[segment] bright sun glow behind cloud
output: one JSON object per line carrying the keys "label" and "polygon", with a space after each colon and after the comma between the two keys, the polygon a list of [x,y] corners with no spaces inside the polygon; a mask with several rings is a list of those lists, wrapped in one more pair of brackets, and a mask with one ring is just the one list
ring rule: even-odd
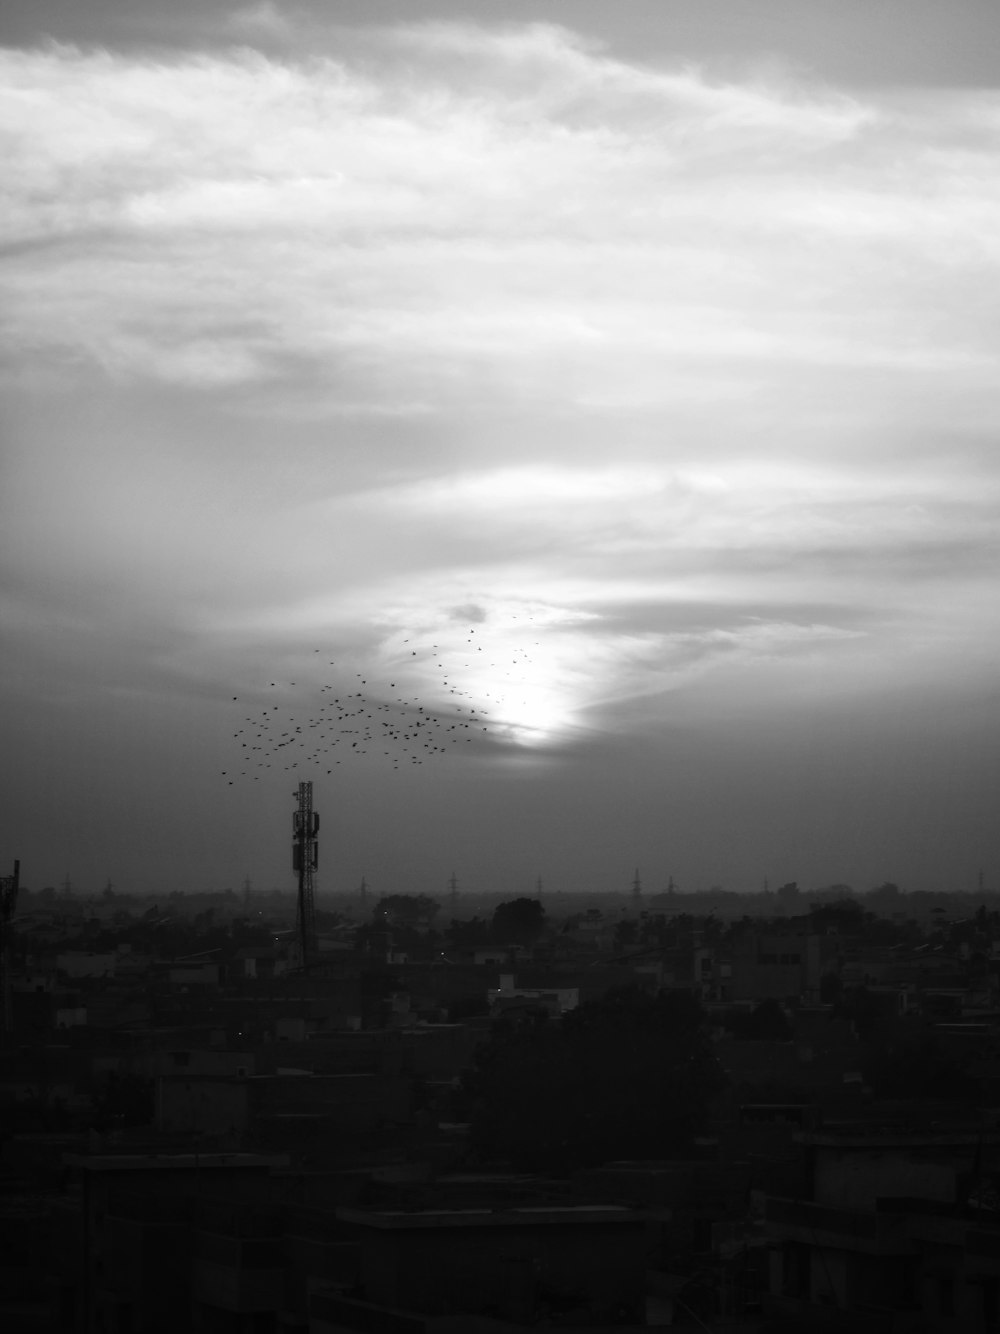
{"label": "bright sun glow behind cloud", "polygon": [[[571,630],[592,618],[527,600],[514,602],[489,599],[486,605],[473,604],[447,609],[428,626],[428,609],[394,608],[389,617],[401,621],[407,633],[397,632],[382,641],[380,658],[392,667],[394,675],[412,679],[423,697],[441,710],[451,709],[488,731],[491,741],[530,748],[568,739],[581,724],[580,711],[588,703],[587,692],[593,690],[597,664],[591,663],[589,672],[573,655],[587,650],[587,637],[580,637],[574,646]],[[416,652],[422,664],[415,675],[409,668],[409,659]],[[415,610],[419,628],[413,628]]]}

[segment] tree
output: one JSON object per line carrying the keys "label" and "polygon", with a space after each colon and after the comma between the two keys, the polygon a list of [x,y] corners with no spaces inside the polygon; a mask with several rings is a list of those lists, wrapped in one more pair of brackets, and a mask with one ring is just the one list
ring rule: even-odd
{"label": "tree", "polygon": [[540,900],[522,897],[517,899],[499,904],[494,912],[492,922],[492,932],[496,941],[507,944],[525,944],[537,938],[544,928],[545,920],[544,908]]}
{"label": "tree", "polygon": [[871,1085],[878,1097],[915,1100],[931,1099],[973,1105],[982,1098],[982,1084],[955,1058],[945,1051],[932,1032],[907,1033],[901,1038],[871,1042],[863,1062],[863,1072],[867,1083]]}
{"label": "tree", "polygon": [[445,933],[446,940],[456,948],[474,948],[491,944],[492,939],[490,924],[477,916],[470,920],[459,920],[453,919]]}
{"label": "tree", "polygon": [[899,898],[901,892],[899,886],[893,882],[886,881],[870,892],[872,895],[876,895],[883,899],[894,901]]}
{"label": "tree", "polygon": [[683,1152],[705,1125],[711,1100],[725,1080],[710,1048],[701,1007],[689,993],[663,992],[654,998],[635,986],[611,991],[601,1000],[587,1002],[555,1021],[541,1013],[498,1023],[489,1041],[478,1048],[475,1067],[463,1080],[473,1150],[482,1158],[509,1161],[515,1168],[561,1175],[619,1157],[662,1157]]}
{"label": "tree", "polygon": [[867,918],[871,916],[865,910],[861,903],[853,899],[844,899],[812,906],[809,911],[811,927],[823,930],[834,928],[839,934],[848,935],[860,934]]}

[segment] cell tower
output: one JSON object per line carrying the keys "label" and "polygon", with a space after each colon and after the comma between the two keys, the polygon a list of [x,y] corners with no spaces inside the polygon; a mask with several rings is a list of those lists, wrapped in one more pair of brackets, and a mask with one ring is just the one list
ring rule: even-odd
{"label": "cell tower", "polygon": [[297,919],[296,924],[298,947],[302,969],[306,968],[316,949],[316,933],[313,877],[318,867],[318,843],[316,837],[319,826],[319,817],[312,807],[312,782],[299,782],[297,793],[298,806],[293,815],[293,867],[298,877]]}
{"label": "cell tower", "polygon": [[18,892],[20,863],[16,859],[13,864],[13,875],[0,878],[0,1003],[2,1003],[2,1032],[5,1040],[13,1029],[9,946],[12,929],[11,925],[15,911]]}

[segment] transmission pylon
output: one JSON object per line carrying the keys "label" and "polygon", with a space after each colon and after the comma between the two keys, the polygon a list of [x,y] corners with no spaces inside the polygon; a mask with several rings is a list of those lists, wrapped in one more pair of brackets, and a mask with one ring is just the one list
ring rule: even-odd
{"label": "transmission pylon", "polygon": [[301,968],[305,969],[316,951],[316,933],[313,877],[318,868],[318,843],[316,837],[319,826],[319,817],[312,807],[312,782],[299,782],[297,792],[298,806],[293,815],[293,867],[298,877],[297,918],[296,925],[298,950]]}
{"label": "transmission pylon", "polygon": [[636,867],[632,884],[632,896],[634,901],[640,900],[642,893],[642,887],[638,868]]}

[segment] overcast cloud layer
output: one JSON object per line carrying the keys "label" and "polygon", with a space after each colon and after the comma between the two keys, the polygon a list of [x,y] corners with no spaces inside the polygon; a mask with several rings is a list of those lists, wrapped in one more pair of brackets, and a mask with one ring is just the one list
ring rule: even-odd
{"label": "overcast cloud layer", "polygon": [[[455,21],[297,32],[294,14],[261,4],[229,15],[230,45],[157,52],[62,44],[0,50],[5,172],[0,292],[9,442],[3,500],[3,614],[14,647],[4,668],[14,755],[75,810],[76,833],[43,836],[35,786],[18,783],[10,841],[28,843],[41,877],[132,877],[282,875],[283,859],[246,831],[287,798],[287,775],[247,796],[217,783],[231,732],[220,702],[303,672],[317,644],[377,678],[401,675],[438,709],[451,707],[440,677],[408,664],[413,645],[436,646],[496,725],[489,746],[407,788],[373,767],[328,802],[356,802],[343,878],[373,856],[390,876],[447,874],[457,839],[485,889],[544,862],[571,887],[605,847],[597,878],[645,855],[651,869],[750,887],[769,866],[805,881],[887,876],[930,884],[1000,865],[987,811],[996,799],[998,281],[1000,265],[1000,92],[976,88],[847,88],[786,71],[726,76],[692,63],[638,64],[581,34],[543,23],[493,29]],[[151,781],[127,854],[112,847],[127,772]],[[825,775],[783,827],[805,748]],[[458,663],[472,625],[508,670]],[[649,795],[666,785],[687,812],[683,839]],[[212,802],[224,837],[175,838]],[[503,840],[530,787],[536,827]],[[774,808],[758,810],[757,782],[773,784]]]}

